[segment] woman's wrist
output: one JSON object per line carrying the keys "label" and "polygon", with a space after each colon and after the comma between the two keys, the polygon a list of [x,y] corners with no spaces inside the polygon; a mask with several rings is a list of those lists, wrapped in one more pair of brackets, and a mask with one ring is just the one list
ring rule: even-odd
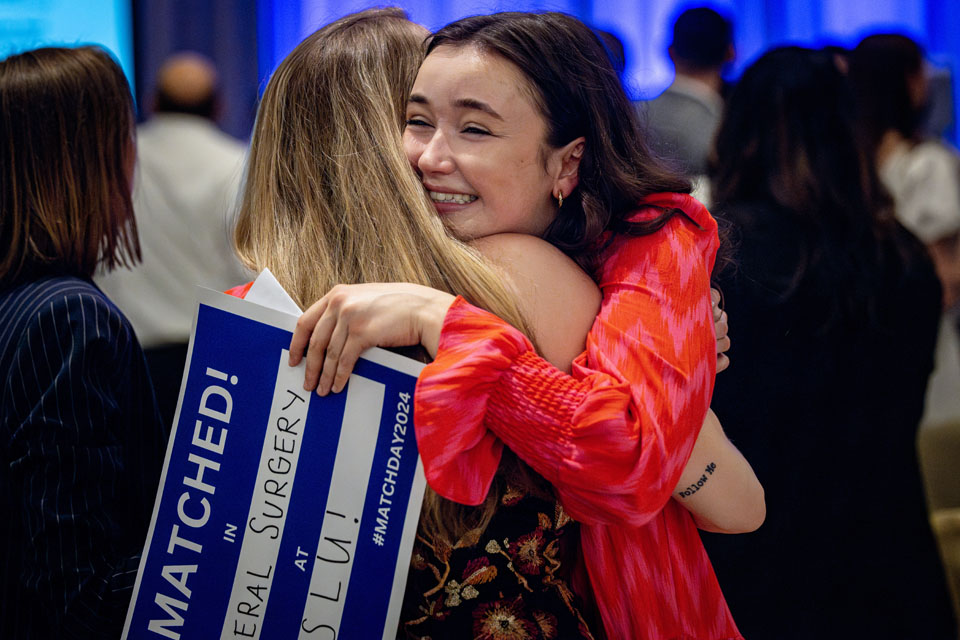
{"label": "woman's wrist", "polygon": [[427,292],[423,303],[418,310],[417,319],[421,344],[425,347],[432,359],[436,357],[443,325],[447,312],[457,298],[453,295],[439,290],[426,288]]}

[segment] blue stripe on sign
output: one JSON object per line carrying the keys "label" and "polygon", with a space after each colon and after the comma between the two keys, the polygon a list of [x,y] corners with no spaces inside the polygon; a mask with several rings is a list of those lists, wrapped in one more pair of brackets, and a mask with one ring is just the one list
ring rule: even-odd
{"label": "blue stripe on sign", "polygon": [[299,630],[321,531],[322,516],[325,512],[347,393],[330,394],[324,398],[310,392],[311,402],[294,489],[290,500],[288,517],[273,584],[273,592],[263,621],[264,627],[270,629],[270,638],[296,638]]}
{"label": "blue stripe on sign", "polygon": [[[412,418],[412,399],[416,378],[362,359],[355,368],[355,373],[382,383],[387,386],[378,439],[361,524],[338,640],[369,640],[383,637],[387,609],[397,563],[409,563],[409,558],[396,558],[408,505],[411,483],[416,468],[417,451]],[[398,464],[389,461],[396,453],[400,454]],[[410,401],[403,402],[400,393],[409,394]],[[394,442],[395,436],[403,442]]]}
{"label": "blue stripe on sign", "polygon": [[[141,582],[137,606],[130,627],[129,639],[160,637],[149,630],[150,621],[168,621],[164,629],[186,638],[218,638],[239,554],[273,393],[263,394],[264,372],[275,373],[278,352],[289,344],[290,333],[201,304],[178,421],[166,472],[165,486]],[[228,422],[214,420],[199,413],[203,392],[215,384],[229,391],[233,403]],[[196,421],[201,419],[201,435],[213,426],[213,441],[217,441],[222,428],[227,430],[223,456],[193,444]],[[184,479],[199,478],[213,492],[185,484]],[[186,494],[183,510],[196,527],[184,521],[178,513],[178,501]],[[169,566],[197,567],[191,572],[171,575]],[[209,377],[208,367],[227,375],[227,382]],[[223,541],[229,525],[236,526],[234,542]],[[171,543],[174,525],[185,542]],[[218,410],[225,410],[226,402],[211,396]],[[202,498],[210,505],[205,521],[198,525],[204,513]],[[167,612],[155,601],[158,596],[167,599]],[[170,580],[182,580],[188,595]],[[190,462],[191,454],[208,462]],[[163,577],[164,566],[172,578]]]}

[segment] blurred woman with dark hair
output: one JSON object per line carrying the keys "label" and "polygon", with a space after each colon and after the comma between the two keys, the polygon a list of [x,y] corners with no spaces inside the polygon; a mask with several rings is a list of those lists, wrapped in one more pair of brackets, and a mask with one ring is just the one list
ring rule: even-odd
{"label": "blurred woman with dark hair", "polygon": [[880,178],[894,199],[896,217],[928,247],[942,284],[945,309],[956,308],[960,300],[960,160],[956,152],[938,140],[925,138],[921,126],[929,101],[926,65],[921,47],[907,36],[896,34],[876,34],[863,39],[849,56],[849,76],[854,95],[858,133],[871,159],[875,161]]}
{"label": "blurred woman with dark hair", "polygon": [[734,365],[718,379],[712,403],[765,486],[769,508],[765,526],[755,533],[733,537],[705,536],[705,543],[738,624],[747,638],[949,638],[950,612],[942,571],[927,520],[914,443],[938,327],[940,287],[923,247],[893,219],[893,208],[871,164],[855,140],[848,85],[830,53],[791,47],[768,52],[746,70],[732,95],[717,137],[713,181],[717,217],[728,222],[739,250],[737,271],[721,275],[719,282],[738,331],[731,355]]}
{"label": "blurred woman with dark hair", "polygon": [[4,243],[0,264],[0,503],[4,516],[0,529],[0,637],[6,639],[119,637],[152,509],[166,441],[143,355],[130,323],[90,280],[98,265],[108,269],[140,259],[130,188],[135,156],[133,105],[127,81],[116,62],[98,47],[36,49],[0,61],[0,235]]}

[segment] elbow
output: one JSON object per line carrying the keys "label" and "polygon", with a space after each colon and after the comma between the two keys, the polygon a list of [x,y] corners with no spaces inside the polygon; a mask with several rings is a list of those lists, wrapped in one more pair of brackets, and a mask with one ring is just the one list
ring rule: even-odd
{"label": "elbow", "polygon": [[765,520],[766,514],[766,507],[763,487],[757,483],[756,487],[752,488],[747,495],[743,495],[738,508],[727,510],[710,518],[699,517],[695,518],[698,528],[715,533],[730,534],[750,533],[759,529]]}
{"label": "elbow", "polygon": [[745,511],[744,517],[739,528],[735,533],[749,533],[758,530],[765,520],[766,514],[766,509],[765,496],[763,487],[758,484],[754,497],[749,506]]}
{"label": "elbow", "polygon": [[765,520],[766,512],[765,494],[762,486],[758,483],[745,502],[735,518],[725,524],[723,532],[732,534],[749,533],[758,530]]}

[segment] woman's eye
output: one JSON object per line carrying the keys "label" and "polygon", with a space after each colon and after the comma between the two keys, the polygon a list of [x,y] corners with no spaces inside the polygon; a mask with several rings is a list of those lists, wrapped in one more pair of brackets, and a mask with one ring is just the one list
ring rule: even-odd
{"label": "woman's eye", "polygon": [[415,117],[412,117],[406,120],[406,126],[429,126],[427,122],[419,118]]}
{"label": "woman's eye", "polygon": [[468,126],[463,129],[463,133],[486,135],[490,135],[490,132],[480,128],[472,126]]}

